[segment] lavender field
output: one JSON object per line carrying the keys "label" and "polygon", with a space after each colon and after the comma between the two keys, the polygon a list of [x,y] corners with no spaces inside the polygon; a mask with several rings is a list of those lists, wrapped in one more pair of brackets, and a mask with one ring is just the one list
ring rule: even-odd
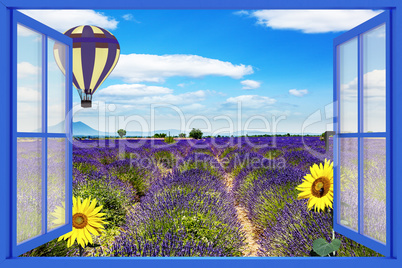
{"label": "lavender field", "polygon": [[[179,140],[169,145],[161,140],[99,140],[73,141],[73,196],[96,198],[103,207],[102,212],[106,213],[106,234],[95,239],[99,247],[85,249],[85,256],[309,256],[313,241],[318,238],[326,238],[329,242],[332,237],[332,211],[321,213],[308,211],[304,200],[297,200],[298,191],[294,189],[300,183],[312,164],[324,162],[325,158],[332,159],[332,147],[326,153],[324,142],[317,137],[245,137],[241,138],[220,138],[196,140]],[[365,142],[367,157],[365,168],[367,198],[364,200],[367,211],[364,224],[367,234],[384,242],[385,219],[382,215],[385,205],[385,177],[384,140],[374,140]],[[352,227],[356,225],[356,171],[352,169],[355,158],[353,140],[343,146],[342,159],[345,163],[342,171],[342,212],[342,219]],[[29,167],[21,164],[17,172],[27,179],[21,180],[27,190],[34,191],[28,186],[38,183],[38,178],[35,174],[35,165],[40,167],[40,159],[35,158],[40,147],[37,141],[19,142],[19,160],[32,162]],[[65,241],[58,242],[54,240],[23,255],[26,256],[78,256],[78,246],[66,248]],[[49,171],[54,177],[49,200],[55,200],[54,207],[63,195],[60,179],[64,160],[54,157],[49,163]],[[338,256],[380,256],[375,252],[336,233],[342,243]],[[29,207],[29,200],[20,197],[18,205],[21,218],[29,211],[38,211],[38,207]],[[30,232],[39,232],[29,226],[36,226],[34,222],[19,227],[21,238],[33,236]],[[53,149],[63,151],[63,147],[54,142]],[[32,199],[37,193],[27,193]],[[381,156],[382,161],[373,161]],[[40,216],[31,220],[39,221]]]}

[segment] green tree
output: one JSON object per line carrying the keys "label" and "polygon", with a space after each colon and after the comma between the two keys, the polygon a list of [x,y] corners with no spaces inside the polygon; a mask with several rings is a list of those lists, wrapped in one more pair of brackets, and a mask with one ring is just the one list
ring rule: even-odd
{"label": "green tree", "polygon": [[122,137],[126,135],[126,130],[122,129],[119,129],[117,132],[121,139],[122,138],[124,138]]}
{"label": "green tree", "polygon": [[189,137],[196,139],[201,139],[203,135],[202,131],[199,129],[197,129],[193,128],[189,134]]}
{"label": "green tree", "polygon": [[180,133],[179,136],[181,138],[185,138],[186,136],[186,134],[184,133]]}
{"label": "green tree", "polygon": [[167,136],[166,133],[155,133],[154,136],[154,138],[165,138]]}

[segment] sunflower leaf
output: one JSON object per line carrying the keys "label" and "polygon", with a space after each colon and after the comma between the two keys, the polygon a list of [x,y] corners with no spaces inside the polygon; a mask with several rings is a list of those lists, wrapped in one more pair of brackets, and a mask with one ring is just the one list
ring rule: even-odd
{"label": "sunflower leaf", "polygon": [[339,249],[341,245],[341,241],[338,239],[333,239],[331,243],[332,246],[334,250],[335,251],[339,250]]}
{"label": "sunflower leaf", "polygon": [[335,239],[330,243],[329,243],[325,240],[321,238],[317,239],[313,242],[313,249],[318,255],[322,256],[326,256],[333,252],[338,250],[340,248],[341,242],[339,239]]}

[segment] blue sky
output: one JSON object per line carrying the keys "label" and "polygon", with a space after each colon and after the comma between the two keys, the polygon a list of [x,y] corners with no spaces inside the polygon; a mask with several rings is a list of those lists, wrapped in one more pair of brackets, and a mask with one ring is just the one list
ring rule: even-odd
{"label": "blue sky", "polygon": [[[94,128],[112,132],[123,127],[129,131],[179,129],[185,132],[194,127],[216,134],[242,130],[250,133],[255,129],[267,132],[273,131],[294,133],[309,132],[320,133],[331,128],[331,118],[326,119],[332,112],[332,49],[333,38],[374,16],[380,12],[371,10],[353,11],[337,11],[203,10],[83,10],[79,11],[23,11],[28,15],[62,32],[74,26],[86,24],[99,26],[112,32],[120,42],[121,54],[117,67],[93,96],[94,109],[81,109],[79,95],[74,91],[74,102],[77,106],[74,111],[74,121],[81,121]],[[165,106],[156,109],[152,121],[151,105]],[[320,112],[323,119],[313,124]]]}

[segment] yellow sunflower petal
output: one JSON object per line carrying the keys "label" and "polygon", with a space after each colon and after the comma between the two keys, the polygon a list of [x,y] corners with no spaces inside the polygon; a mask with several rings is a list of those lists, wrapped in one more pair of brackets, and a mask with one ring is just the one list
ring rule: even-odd
{"label": "yellow sunflower petal", "polygon": [[90,214],[94,209],[96,205],[97,201],[96,199],[93,199],[91,203],[85,212],[86,214]]}
{"label": "yellow sunflower petal", "polygon": [[315,163],[314,165],[310,167],[310,172],[312,177],[315,179],[317,178],[316,170],[316,166],[317,166]]}
{"label": "yellow sunflower petal", "polygon": [[89,243],[93,244],[92,236],[91,235],[87,229],[88,228],[83,228],[84,234],[86,238],[89,242]]}
{"label": "yellow sunflower petal", "polygon": [[94,221],[92,221],[88,224],[91,225],[93,227],[99,228],[102,227],[102,224],[98,222]]}
{"label": "yellow sunflower petal", "polygon": [[82,209],[81,208],[82,204],[81,199],[80,197],[77,197],[76,210],[77,213],[82,213]]}
{"label": "yellow sunflower petal", "polygon": [[89,223],[86,227],[88,231],[96,236],[99,236],[100,235],[100,231],[99,233],[98,230],[90,225]]}
{"label": "yellow sunflower petal", "polygon": [[102,205],[98,207],[93,210],[92,212],[87,215],[90,216],[97,214],[103,207],[103,205]]}
{"label": "yellow sunflower petal", "polygon": [[87,246],[86,245],[86,239],[83,232],[83,229],[78,229],[77,236],[77,242],[83,247]]}
{"label": "yellow sunflower petal", "polygon": [[308,200],[308,204],[307,204],[309,209],[310,209],[314,206],[316,201],[315,198],[311,198]]}
{"label": "yellow sunflower petal", "polygon": [[86,200],[85,198],[81,206],[81,210],[83,214],[86,214],[85,211],[87,208],[89,200],[87,197]]}
{"label": "yellow sunflower petal", "polygon": [[76,240],[77,236],[77,229],[73,228],[75,229],[73,230],[71,235],[70,239],[70,241],[71,239],[73,244],[75,240]]}
{"label": "yellow sunflower petal", "polygon": [[307,175],[303,177],[305,178],[307,182],[311,183],[315,180],[312,176],[311,174],[307,174]]}
{"label": "yellow sunflower petal", "polygon": [[75,240],[76,239],[72,240],[71,238],[67,240],[67,247],[71,247],[73,244]]}

